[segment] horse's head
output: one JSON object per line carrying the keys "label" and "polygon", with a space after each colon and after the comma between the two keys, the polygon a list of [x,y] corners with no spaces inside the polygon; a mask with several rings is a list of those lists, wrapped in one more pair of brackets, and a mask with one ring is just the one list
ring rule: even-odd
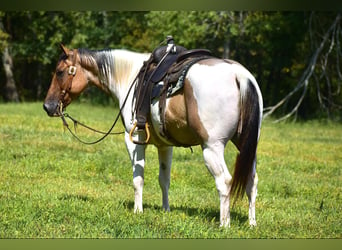
{"label": "horse's head", "polygon": [[63,52],[59,60],[54,74],[46,97],[43,105],[44,109],[49,116],[61,116],[63,111],[72,101],[74,99],[79,96],[82,91],[87,87],[88,81],[86,75],[84,71],[79,64],[80,60],[76,49],[70,50],[65,47],[61,44],[61,48]]}

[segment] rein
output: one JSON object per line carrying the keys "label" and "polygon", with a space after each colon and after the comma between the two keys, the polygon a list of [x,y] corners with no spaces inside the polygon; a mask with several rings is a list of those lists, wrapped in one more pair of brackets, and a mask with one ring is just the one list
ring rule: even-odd
{"label": "rein", "polygon": [[86,128],[91,131],[96,132],[94,133],[104,134],[117,135],[125,133],[123,132],[104,132],[91,127],[77,120],[67,113],[66,112],[62,115],[64,115],[64,118],[68,118],[74,123],[74,127],[76,130],[77,125],[79,125],[85,128]]}
{"label": "rein", "polygon": [[[98,143],[103,140],[109,135],[117,135],[125,133],[123,132],[111,132],[115,126],[121,114],[121,109],[120,111],[116,117],[110,129],[106,132],[100,131],[90,127],[78,121],[72,117],[67,113],[64,112],[61,117],[64,127],[66,127],[68,130],[72,135],[75,138],[80,142],[87,145],[92,145]],[[85,141],[76,135],[76,129],[77,125],[80,125],[94,132],[98,133],[103,134],[103,136],[95,141],[91,142],[89,142]],[[65,118],[69,118],[74,124],[75,133],[71,130]]]}

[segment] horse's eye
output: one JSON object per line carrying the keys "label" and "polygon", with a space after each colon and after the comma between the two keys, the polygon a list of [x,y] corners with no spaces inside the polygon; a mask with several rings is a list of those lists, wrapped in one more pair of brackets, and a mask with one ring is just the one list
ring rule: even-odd
{"label": "horse's eye", "polygon": [[60,70],[58,70],[56,71],[56,75],[58,78],[62,78],[64,74],[64,71]]}

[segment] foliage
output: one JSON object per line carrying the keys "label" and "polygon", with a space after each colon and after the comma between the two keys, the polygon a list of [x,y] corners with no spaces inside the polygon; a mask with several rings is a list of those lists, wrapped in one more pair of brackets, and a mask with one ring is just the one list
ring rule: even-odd
{"label": "foliage", "polygon": [[[161,194],[158,182],[158,165],[156,149],[152,146],[147,149],[147,164],[145,172],[144,205],[144,214],[133,215],[133,202],[132,171],[124,144],[123,136],[111,136],[98,145],[86,146],[77,142],[67,132],[63,133],[62,123],[59,119],[47,117],[40,103],[25,103],[21,104],[0,104],[0,238],[263,238],[342,238],[341,171],[342,125],[331,122],[288,123],[276,124],[266,120],[262,126],[261,139],[258,149],[258,172],[259,180],[256,210],[258,226],[254,228],[248,228],[248,206],[246,197],[231,208],[231,228],[225,229],[219,228],[219,201],[214,181],[205,167],[199,147],[193,147],[194,152],[184,148],[175,148],[171,176],[170,201],[171,212],[167,213],[163,212],[161,206]],[[80,120],[104,130],[110,126],[117,109],[109,107],[74,104],[67,109],[70,114],[77,114]],[[236,154],[235,148],[229,143],[225,157],[228,165],[231,170]],[[78,133],[83,137],[96,138],[94,134],[89,134],[79,128]],[[121,125],[114,130],[122,130]]]}
{"label": "foliage", "polygon": [[[211,50],[215,56],[235,59],[246,66],[257,78],[263,94],[265,107],[273,105],[280,100],[295,87],[320,41],[322,36],[336,16],[336,12],[310,13],[306,12],[224,11],[144,11],[137,12],[117,11],[70,11],[66,12],[25,11],[21,12],[1,12],[0,17],[3,23],[4,29],[0,29],[0,52],[6,43],[9,47],[14,61],[14,73],[21,100],[42,100],[49,85],[59,53],[58,43],[62,43],[73,48],[85,47],[90,49],[123,48],[143,52],[150,52],[163,41],[167,35],[173,35],[177,44],[190,48],[206,48]],[[319,116],[339,117],[341,108],[341,86],[342,78],[340,62],[342,58],[340,44],[342,31],[340,22],[334,34],[337,39],[329,38],[324,53],[317,62],[315,73],[315,81],[310,88],[301,106],[296,115],[306,119]],[[290,100],[278,111],[278,115],[288,112],[295,103],[295,100]],[[6,80],[4,73],[0,69],[0,90],[5,91],[3,87]],[[324,56],[333,44],[332,51],[327,64]],[[98,92],[91,92],[90,98],[99,100]],[[319,70],[326,65],[324,73]]]}
{"label": "foliage", "polygon": [[3,51],[4,49],[7,45],[7,40],[9,36],[5,31],[3,26],[3,22],[2,20],[5,14],[3,14],[5,13],[0,11],[0,51]]}

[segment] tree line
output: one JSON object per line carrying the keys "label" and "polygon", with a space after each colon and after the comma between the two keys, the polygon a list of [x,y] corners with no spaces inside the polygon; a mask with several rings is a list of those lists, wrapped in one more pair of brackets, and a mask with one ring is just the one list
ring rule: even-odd
{"label": "tree line", "polygon": [[[2,65],[0,69],[0,102],[40,101],[44,98],[60,53],[59,44],[62,43],[71,48],[84,48],[93,49],[114,48],[127,49],[142,52],[150,52],[162,42],[167,35],[172,35],[176,43],[188,48],[209,48],[215,56],[239,61],[253,73],[259,84],[264,97],[265,116],[274,115],[280,120],[292,117],[304,119],[322,117],[341,119],[342,101],[341,87],[342,83],[341,12],[298,12],[232,11],[141,11],[137,12],[111,11],[69,11],[65,12],[51,11],[18,11],[16,12],[0,12],[0,51],[2,55]],[[83,97],[99,103],[106,103],[109,98],[90,88]]]}

